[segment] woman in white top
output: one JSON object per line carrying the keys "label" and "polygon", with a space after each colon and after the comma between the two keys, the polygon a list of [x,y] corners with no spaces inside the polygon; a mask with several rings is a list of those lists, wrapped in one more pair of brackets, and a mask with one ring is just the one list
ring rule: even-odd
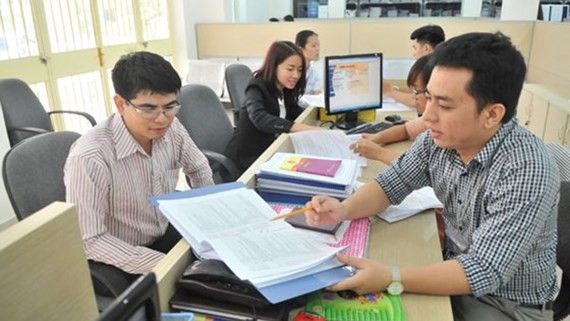
{"label": "woman in white top", "polygon": [[318,34],[311,30],[302,30],[296,34],[295,44],[301,48],[305,57],[307,67],[306,78],[307,80],[305,90],[305,94],[312,95],[320,94],[323,90],[322,74],[312,66],[319,58],[320,44]]}

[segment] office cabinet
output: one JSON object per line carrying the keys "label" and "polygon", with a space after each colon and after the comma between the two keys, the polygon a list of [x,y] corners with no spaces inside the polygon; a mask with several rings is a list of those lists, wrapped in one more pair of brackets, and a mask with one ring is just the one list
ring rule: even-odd
{"label": "office cabinet", "polygon": [[369,1],[365,1],[361,0],[359,4],[359,17],[417,17],[421,15],[423,6],[422,1]]}
{"label": "office cabinet", "polygon": [[462,0],[447,0],[445,1],[424,1],[423,16],[461,16],[461,10]]}
{"label": "office cabinet", "polygon": [[547,120],[548,125],[545,130],[543,139],[545,143],[553,143],[562,144],[566,146],[570,146],[568,122],[570,115],[569,109],[564,106],[558,105],[552,102],[549,106]]}
{"label": "office cabinet", "polygon": [[524,87],[519,98],[519,102],[517,108],[517,117],[519,120],[520,125],[524,127],[539,137],[543,137],[546,121],[548,106],[548,102],[542,97],[534,94],[532,85]]}
{"label": "office cabinet", "polygon": [[373,18],[382,17],[407,17],[430,16],[460,16],[461,12],[462,0],[418,0],[414,1],[408,0],[348,0],[346,6],[347,16],[364,17],[369,17]]}

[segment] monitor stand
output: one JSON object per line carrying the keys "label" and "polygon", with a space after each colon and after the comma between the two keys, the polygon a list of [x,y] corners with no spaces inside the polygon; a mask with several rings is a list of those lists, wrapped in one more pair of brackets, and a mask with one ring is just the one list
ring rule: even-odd
{"label": "monitor stand", "polygon": [[347,130],[351,129],[364,123],[357,120],[358,112],[348,112],[346,113],[345,113],[342,121],[336,122],[335,126],[340,129]]}

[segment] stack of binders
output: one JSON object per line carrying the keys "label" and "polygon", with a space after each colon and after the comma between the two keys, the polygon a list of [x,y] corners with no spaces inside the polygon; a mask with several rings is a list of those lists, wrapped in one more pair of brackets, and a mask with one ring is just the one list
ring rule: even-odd
{"label": "stack of binders", "polygon": [[[357,175],[359,168],[356,160],[342,159],[287,153],[276,153],[269,161],[261,165],[257,177],[257,190],[262,196],[266,193],[272,193],[295,196],[310,197],[321,194],[343,199],[352,194],[355,189],[355,184]],[[291,161],[298,162],[298,166],[291,166]]]}

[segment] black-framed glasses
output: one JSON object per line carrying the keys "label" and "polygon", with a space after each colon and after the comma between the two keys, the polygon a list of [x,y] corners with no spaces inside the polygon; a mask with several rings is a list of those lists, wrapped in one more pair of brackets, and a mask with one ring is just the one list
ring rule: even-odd
{"label": "black-framed glasses", "polygon": [[427,89],[421,90],[420,90],[416,88],[412,88],[412,92],[414,96],[424,95],[427,91]]}
{"label": "black-framed glasses", "polygon": [[149,119],[154,119],[160,116],[161,112],[166,117],[173,117],[177,114],[181,107],[181,106],[177,101],[175,104],[164,107],[165,108],[160,108],[152,106],[138,105],[133,103],[128,99],[125,98],[125,100],[142,118]]}

